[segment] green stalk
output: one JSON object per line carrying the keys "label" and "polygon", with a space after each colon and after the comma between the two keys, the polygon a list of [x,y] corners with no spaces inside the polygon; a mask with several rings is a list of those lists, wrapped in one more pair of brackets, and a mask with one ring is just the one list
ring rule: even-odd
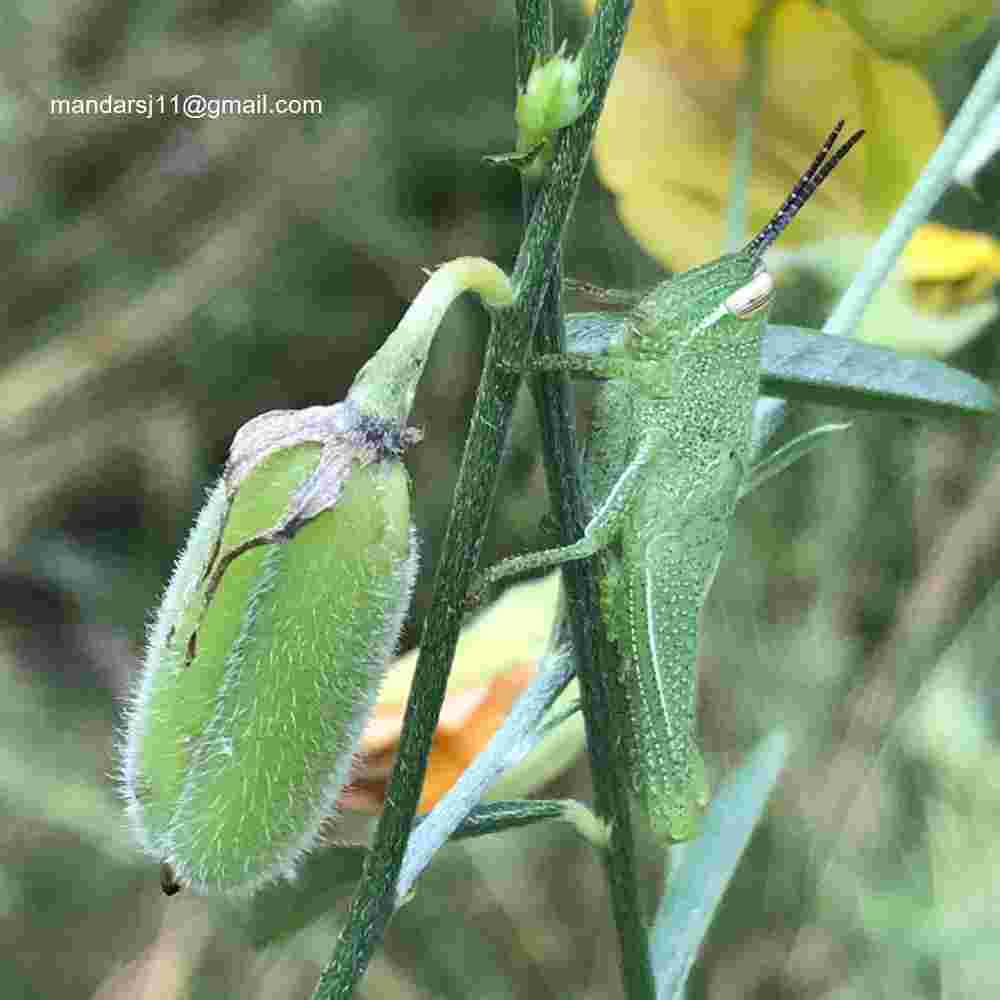
{"label": "green stalk", "polygon": [[726,220],[726,253],[737,252],[747,242],[747,193],[752,170],[752,153],[754,122],[761,103],[766,73],[766,44],[775,8],[774,0],[769,0],[757,13],[746,37],[746,70],[740,93]]}
{"label": "green stalk", "polygon": [[[618,655],[608,636],[600,606],[598,559],[564,563],[562,577],[581,693],[581,708],[585,721],[597,817],[611,825],[611,840],[603,855],[618,936],[625,995],[633,1000],[645,1000],[655,995],[645,928],[638,896],[626,764],[614,748],[626,745],[618,728],[627,711],[618,675]],[[582,537],[589,516],[582,487],[574,418],[575,409],[570,381],[564,373],[545,373],[532,378],[531,385],[539,420],[551,508],[559,526],[560,545],[568,545]],[[548,0],[519,0],[518,81],[523,88],[536,56],[552,52],[551,12]],[[561,303],[562,269],[559,254],[535,333],[536,354],[563,353],[566,348]],[[529,218],[538,196],[537,186],[527,178],[522,186],[525,215]],[[538,23],[548,23],[548,30],[538,30]]]}
{"label": "green stalk", "polygon": [[925,221],[953,179],[957,165],[1000,98],[1000,45],[998,45],[917,181],[868,255],[864,264],[824,325],[823,333],[850,337],[868,303],[885,281],[916,228]]}
{"label": "green stalk", "polygon": [[395,889],[424,776],[431,741],[444,695],[449,671],[462,622],[465,597],[475,569],[494,498],[497,475],[530,338],[556,267],[556,258],[576,196],[607,89],[623,41],[631,4],[630,0],[605,0],[595,14],[583,53],[581,87],[589,102],[582,116],[561,134],[550,176],[540,194],[516,262],[513,279],[518,294],[513,306],[495,314],[480,384],[435,581],[433,604],[427,618],[398,753],[374,843],[331,960],[324,970],[314,994],[314,1000],[351,997],[382,937],[395,908]]}

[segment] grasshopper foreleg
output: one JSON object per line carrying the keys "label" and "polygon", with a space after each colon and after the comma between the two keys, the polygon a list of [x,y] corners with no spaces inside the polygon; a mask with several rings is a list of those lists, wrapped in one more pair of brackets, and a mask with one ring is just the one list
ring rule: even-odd
{"label": "grasshopper foreleg", "polygon": [[586,527],[582,538],[571,545],[553,548],[506,559],[479,574],[474,581],[467,598],[467,605],[474,607],[481,602],[490,586],[507,577],[535,570],[553,567],[565,562],[588,558],[605,548],[617,538],[632,503],[644,487],[646,476],[666,438],[663,431],[654,428],[643,436],[635,455]]}

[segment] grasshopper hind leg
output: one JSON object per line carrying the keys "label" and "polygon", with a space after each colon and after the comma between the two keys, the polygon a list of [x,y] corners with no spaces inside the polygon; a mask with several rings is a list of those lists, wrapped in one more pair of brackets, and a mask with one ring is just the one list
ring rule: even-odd
{"label": "grasshopper hind leg", "polygon": [[696,656],[699,610],[706,577],[711,575],[711,566],[695,566],[681,555],[681,541],[677,533],[667,532],[648,540],[644,558],[626,578],[631,592],[621,599],[628,609],[627,691],[632,725],[629,749],[636,795],[656,838],[663,843],[685,841],[698,835],[710,792],[706,768],[696,741]]}

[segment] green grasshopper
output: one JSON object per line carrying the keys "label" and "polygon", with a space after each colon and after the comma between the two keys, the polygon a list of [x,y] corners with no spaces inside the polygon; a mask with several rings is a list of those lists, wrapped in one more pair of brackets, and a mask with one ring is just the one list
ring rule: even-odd
{"label": "green grasshopper", "polygon": [[588,485],[594,509],[582,539],[573,544],[506,560],[483,572],[472,592],[480,596],[491,583],[510,575],[608,552],[607,574],[602,584],[602,604],[609,632],[622,657],[629,712],[626,747],[634,791],[656,837],[669,843],[696,837],[710,788],[695,736],[697,684],[696,659],[699,614],[724,549],[736,503],[750,478],[752,415],[758,392],[761,345],[775,287],[761,256],[863,134],[859,130],[830,155],[844,125],[840,121],[773,218],[743,249],[671,278],[646,295],[625,320],[623,341],[600,355],[573,353],[537,356],[530,361],[530,371],[557,371],[604,380],[595,409],[593,437],[588,452]]}

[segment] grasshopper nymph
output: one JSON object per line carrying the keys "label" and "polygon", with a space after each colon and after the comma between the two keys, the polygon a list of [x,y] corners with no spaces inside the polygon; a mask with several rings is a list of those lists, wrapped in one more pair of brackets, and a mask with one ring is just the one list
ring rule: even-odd
{"label": "grasshopper nymph", "polygon": [[483,574],[474,592],[508,575],[588,557],[608,548],[608,573],[603,584],[602,603],[611,636],[621,654],[628,700],[627,751],[635,793],[658,839],[681,842],[697,835],[710,788],[695,737],[697,681],[695,666],[699,613],[727,540],[729,525],[750,464],[752,413],[758,394],[761,344],[775,288],[761,256],[864,132],[858,131],[831,153],[844,125],[840,121],[773,218],[741,250],[668,279],[641,300],[626,321],[623,342],[601,355],[570,353],[535,357],[531,371],[554,370],[606,380],[599,392],[589,453],[588,483],[594,510],[583,537],[577,543],[504,561]]}

